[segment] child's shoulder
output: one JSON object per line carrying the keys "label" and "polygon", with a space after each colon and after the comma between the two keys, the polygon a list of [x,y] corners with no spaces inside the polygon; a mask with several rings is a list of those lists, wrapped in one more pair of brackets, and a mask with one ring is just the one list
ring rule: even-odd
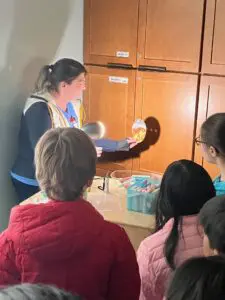
{"label": "child's shoulder", "polygon": [[49,200],[46,194],[42,191],[41,191],[27,199],[20,203],[20,207],[21,205],[34,204],[40,204],[47,203]]}
{"label": "child's shoulder", "polygon": [[219,176],[215,178],[214,181],[213,181],[216,192],[217,197],[218,195],[222,195],[225,194],[225,181],[223,181],[221,180],[221,176]]}

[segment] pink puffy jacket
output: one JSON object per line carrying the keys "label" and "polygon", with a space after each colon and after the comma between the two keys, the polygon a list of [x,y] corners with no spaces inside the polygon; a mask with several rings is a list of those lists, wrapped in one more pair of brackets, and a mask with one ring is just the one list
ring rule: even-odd
{"label": "pink puffy jacket", "polygon": [[[161,230],[145,239],[140,246],[137,253],[141,279],[141,289],[140,300],[162,300],[172,271],[168,265],[164,256],[164,245],[173,224],[173,220],[169,220]],[[183,217],[183,222],[182,231],[180,235],[180,240],[177,249],[175,260],[176,265],[180,264],[185,260],[191,257],[203,255],[203,240],[198,223],[197,216]]]}

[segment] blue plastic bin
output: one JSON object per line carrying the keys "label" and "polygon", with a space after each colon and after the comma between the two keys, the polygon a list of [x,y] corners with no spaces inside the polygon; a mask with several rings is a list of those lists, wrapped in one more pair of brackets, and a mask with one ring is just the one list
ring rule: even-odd
{"label": "blue plastic bin", "polygon": [[[127,190],[127,208],[129,211],[133,211],[148,214],[154,214],[155,212],[156,198],[159,191],[159,189],[154,190],[154,191],[149,193],[143,192],[139,192],[135,191],[131,186]],[[158,184],[161,182],[154,180],[149,179],[153,185],[154,184]],[[137,181],[142,180],[143,182],[143,176],[141,179],[137,178],[134,179]]]}

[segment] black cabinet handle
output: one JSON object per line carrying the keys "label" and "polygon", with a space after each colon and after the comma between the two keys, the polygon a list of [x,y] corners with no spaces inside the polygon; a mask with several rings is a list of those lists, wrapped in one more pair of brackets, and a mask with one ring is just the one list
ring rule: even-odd
{"label": "black cabinet handle", "polygon": [[108,68],[121,69],[134,69],[134,67],[130,64],[126,64],[114,63],[110,63],[110,61],[107,65]]}
{"label": "black cabinet handle", "polygon": [[166,67],[155,66],[151,66],[139,65],[138,68],[139,71],[149,71],[162,72],[166,72]]}

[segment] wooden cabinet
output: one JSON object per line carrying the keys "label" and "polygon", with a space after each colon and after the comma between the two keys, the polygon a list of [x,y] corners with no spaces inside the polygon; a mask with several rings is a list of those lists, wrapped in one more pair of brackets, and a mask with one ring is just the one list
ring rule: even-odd
{"label": "wooden cabinet", "polygon": [[202,71],[203,73],[214,74],[225,75],[225,25],[224,21],[225,11],[225,0],[207,0],[206,15],[205,26],[204,39],[203,54]]}
{"label": "wooden cabinet", "polygon": [[140,8],[138,46],[138,65],[164,67],[168,70],[172,70],[194,72],[199,72],[199,67],[200,50],[203,18],[203,12],[204,0],[165,0],[161,1],[151,0],[142,0],[140,3]]}
{"label": "wooden cabinet", "polygon": [[85,0],[84,29],[85,27],[84,41],[85,45],[84,58],[85,63],[90,64],[98,64],[102,65],[110,63],[129,64],[133,66],[139,65],[166,68],[170,70],[194,72],[199,72],[199,64],[203,19],[204,0],[166,0],[162,1],[148,0],[116,0],[112,1],[100,0]]}
{"label": "wooden cabinet", "polygon": [[[197,136],[199,135],[201,126],[204,121],[211,115],[220,112],[225,112],[225,102],[224,98],[225,92],[225,78],[220,77],[206,76],[201,77],[200,93],[197,123]],[[211,164],[209,164],[202,159],[201,146],[195,146],[195,161],[203,165],[212,177],[213,178],[217,177],[219,171],[217,167]]]}
{"label": "wooden cabinet", "polygon": [[[131,130],[134,119],[134,108],[135,86],[135,77],[136,71],[132,70],[126,70],[112,69],[101,67],[87,66],[88,73],[87,78],[87,89],[85,93],[84,103],[85,105],[87,117],[87,121],[100,121],[104,123],[106,127],[106,137],[117,140],[123,139],[131,135]],[[122,152],[120,153],[114,153],[104,154],[102,159],[103,161],[100,167],[107,170],[110,169],[132,168],[132,160],[128,159],[130,156],[130,152]],[[107,159],[116,163],[103,163]],[[127,160],[124,162],[125,157]]]}
{"label": "wooden cabinet", "polygon": [[[136,118],[146,119],[148,130],[146,141],[130,153],[108,154],[103,157],[103,161],[109,159],[110,163],[102,163],[99,167],[107,169],[130,168],[148,171],[163,172],[170,162],[181,158],[194,159],[203,165],[213,177],[217,175],[217,169],[203,161],[199,148],[193,146],[197,123],[197,133],[201,124],[210,114],[221,111],[225,111],[225,102],[222,97],[225,93],[225,28],[223,19],[225,14],[225,0],[93,0],[84,0],[85,5],[84,26],[84,63],[88,65],[87,88],[85,99],[88,120],[102,120],[106,125],[108,138],[121,139],[131,135],[132,122]],[[202,76],[200,85],[200,95],[198,100],[198,76]],[[203,76],[205,74],[223,75],[224,77]],[[198,115],[197,119],[196,108],[199,99]],[[135,157],[132,161],[131,156]]]}
{"label": "wooden cabinet", "polygon": [[84,54],[84,61],[88,64],[104,64],[113,63],[130,64],[136,67],[137,40],[138,26],[138,22],[139,0],[116,0],[112,1],[108,0],[85,0],[85,6],[84,25],[85,29],[84,36],[85,49]]}
{"label": "wooden cabinet", "polygon": [[198,79],[197,75],[180,74],[170,73],[138,72],[137,78],[136,97],[136,118],[141,118],[146,120],[148,131],[146,140],[141,146],[143,151],[139,158],[135,159],[133,167],[143,171],[147,171],[164,172],[167,166],[173,161],[184,158],[188,159],[192,159],[193,149],[193,137],[195,118],[196,103],[197,83]]}

